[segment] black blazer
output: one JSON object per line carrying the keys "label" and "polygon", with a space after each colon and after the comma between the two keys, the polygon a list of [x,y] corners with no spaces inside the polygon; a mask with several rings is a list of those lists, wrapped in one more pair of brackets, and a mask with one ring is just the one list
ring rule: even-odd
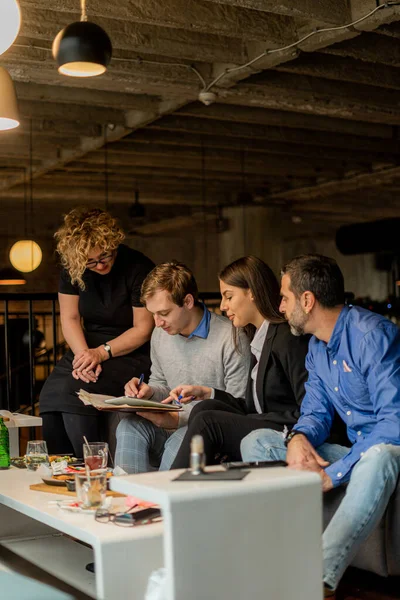
{"label": "black blazer", "polygon": [[237,399],[228,393],[220,390],[215,390],[215,399],[225,401],[231,406],[238,408],[245,414],[260,421],[260,428],[263,421],[278,425],[277,429],[283,429],[284,424],[290,428],[296,423],[300,415],[300,407],[305,391],[304,384],[308,378],[308,374],[305,368],[305,358],[307,353],[310,336],[306,335],[300,336],[292,335],[288,324],[284,322],[279,324],[269,324],[267,334],[260,358],[256,382],[257,396],[262,409],[262,415],[256,412],[253,395],[251,372],[256,362],[253,355],[249,374],[245,399]]}

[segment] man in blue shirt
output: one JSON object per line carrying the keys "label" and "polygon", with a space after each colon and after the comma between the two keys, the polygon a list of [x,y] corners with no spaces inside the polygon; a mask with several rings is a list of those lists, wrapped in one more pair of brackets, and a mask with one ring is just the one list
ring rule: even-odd
{"label": "man in blue shirt", "polygon": [[[344,306],[344,285],[343,276],[336,262],[332,259],[318,255],[304,255],[294,259],[283,268],[281,289],[282,299],[280,310],[285,314],[294,335],[313,334],[305,364],[309,374],[299,420],[284,441],[276,432],[269,430],[254,431],[243,440],[241,450],[245,461],[286,459],[290,467],[314,471],[321,475],[323,492],[348,482],[346,494],[323,536],[324,580],[326,598],[333,595],[342,575],[361,545],[380,521],[396,485],[400,469],[400,329],[386,318],[361,308]],[[326,443],[332,425],[335,409],[346,425],[351,448]]]}

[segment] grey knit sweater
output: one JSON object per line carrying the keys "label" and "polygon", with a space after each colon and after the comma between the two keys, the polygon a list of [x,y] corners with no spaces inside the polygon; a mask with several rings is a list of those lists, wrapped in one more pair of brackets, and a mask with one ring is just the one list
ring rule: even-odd
{"label": "grey knit sweater", "polygon": [[[205,339],[194,336],[190,339],[181,335],[170,335],[160,328],[154,328],[151,339],[151,357],[152,363],[149,384],[154,391],[153,400],[160,401],[169,396],[169,391],[180,384],[195,385],[202,385],[221,390],[227,391],[235,397],[244,397],[246,388],[250,362],[249,342],[243,332],[239,332],[239,351],[235,350],[232,325],[228,319],[215,313],[211,313],[209,335]],[[186,424],[191,410],[195,404],[194,402],[185,406],[179,417],[179,427]]]}

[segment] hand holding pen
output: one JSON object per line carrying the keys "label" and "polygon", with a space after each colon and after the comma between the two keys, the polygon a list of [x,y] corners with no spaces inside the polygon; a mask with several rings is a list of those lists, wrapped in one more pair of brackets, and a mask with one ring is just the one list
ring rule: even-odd
{"label": "hand holding pen", "polygon": [[135,377],[126,383],[124,390],[125,395],[141,399],[150,399],[153,395],[153,390],[148,384],[144,383],[144,373],[139,378]]}
{"label": "hand holding pen", "polygon": [[166,404],[171,403],[181,406],[183,404],[189,403],[195,400],[205,400],[210,398],[212,393],[212,388],[204,386],[183,385],[179,385],[170,391],[170,395],[165,400],[161,401]]}

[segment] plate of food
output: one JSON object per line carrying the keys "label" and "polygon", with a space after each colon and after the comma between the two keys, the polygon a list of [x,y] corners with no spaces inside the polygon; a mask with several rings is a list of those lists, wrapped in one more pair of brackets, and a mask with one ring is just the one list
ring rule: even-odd
{"label": "plate of food", "polygon": [[[42,481],[46,484],[52,486],[61,486],[68,487],[69,491],[74,491],[75,479],[74,473],[64,473],[66,474],[54,475],[51,477],[42,477]],[[112,469],[107,472],[107,479],[111,478],[113,475]],[[99,474],[99,470],[95,471],[91,471],[91,475]],[[107,483],[107,490],[108,488],[108,481]],[[81,474],[85,474],[82,471]]]}
{"label": "plate of food", "polygon": [[80,460],[70,455],[49,455],[49,460],[50,464],[53,462],[60,462],[65,461],[69,464],[73,464],[78,462]]}
{"label": "plate of food", "polygon": [[10,460],[10,465],[18,468],[26,468],[25,457],[23,456],[21,457],[12,457]]}
{"label": "plate of food", "polygon": [[54,475],[51,477],[42,477],[42,481],[48,485],[55,486],[66,486],[66,481],[74,481],[74,475],[70,474],[63,474],[59,475]]}

